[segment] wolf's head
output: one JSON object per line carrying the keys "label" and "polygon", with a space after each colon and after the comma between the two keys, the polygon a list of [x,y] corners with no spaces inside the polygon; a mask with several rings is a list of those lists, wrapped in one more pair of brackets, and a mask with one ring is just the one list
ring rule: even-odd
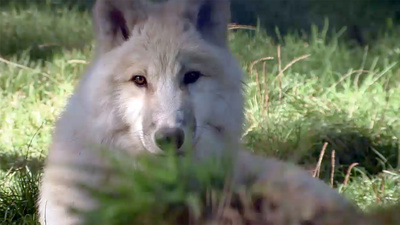
{"label": "wolf's head", "polygon": [[227,148],[237,148],[242,130],[243,111],[242,88],[242,71],[227,47],[227,27],[230,17],[230,5],[228,0],[174,0],[164,3],[153,3],[137,0],[98,0],[94,9],[94,14],[98,43],[98,51],[97,58],[89,74],[84,80],[83,89],[92,107],[96,132],[103,133],[102,141],[130,151],[146,150],[155,153],[164,150],[164,143],[173,144],[178,153],[184,151],[186,146],[193,147],[196,155],[202,157]]}

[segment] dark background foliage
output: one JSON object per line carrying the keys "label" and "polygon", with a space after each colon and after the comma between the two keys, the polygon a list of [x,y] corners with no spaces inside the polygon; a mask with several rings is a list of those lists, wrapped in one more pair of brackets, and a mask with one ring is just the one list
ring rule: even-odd
{"label": "dark background foliage", "polygon": [[[276,27],[279,27],[280,34],[284,34],[291,31],[300,32],[309,32],[312,24],[323,27],[325,19],[329,19],[330,29],[337,30],[347,26],[347,36],[360,44],[364,44],[374,38],[375,38],[377,33],[383,29],[390,29],[400,22],[400,1],[396,0],[232,0],[232,22],[241,24],[252,25],[257,25],[258,23],[263,27],[272,35],[276,35]],[[50,5],[54,7],[64,7],[68,5],[71,7],[78,7],[82,10],[86,10],[91,8],[95,0],[1,0],[0,7],[6,7],[12,5],[18,5],[22,7],[28,4],[41,2],[45,5]],[[151,0],[154,1],[165,1],[163,0]]]}

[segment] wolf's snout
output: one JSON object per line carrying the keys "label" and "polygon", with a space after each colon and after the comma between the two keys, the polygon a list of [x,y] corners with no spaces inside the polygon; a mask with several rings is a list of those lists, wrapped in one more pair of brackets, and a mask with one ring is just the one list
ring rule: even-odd
{"label": "wolf's snout", "polygon": [[175,128],[163,127],[165,128],[161,128],[157,131],[156,131],[154,139],[156,144],[160,149],[165,150],[167,149],[164,149],[170,146],[176,148],[174,149],[179,149],[183,145],[185,136],[184,131],[180,128]]}

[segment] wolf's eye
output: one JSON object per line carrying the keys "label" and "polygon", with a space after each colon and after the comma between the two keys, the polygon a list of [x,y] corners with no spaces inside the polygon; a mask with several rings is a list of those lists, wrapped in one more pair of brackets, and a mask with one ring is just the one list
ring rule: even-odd
{"label": "wolf's eye", "polygon": [[131,79],[136,85],[140,87],[144,87],[147,86],[147,81],[145,77],[143,76],[137,75],[135,76]]}
{"label": "wolf's eye", "polygon": [[192,71],[187,73],[184,75],[184,81],[183,81],[185,85],[191,84],[197,82],[197,80],[203,75],[200,72],[196,71]]}

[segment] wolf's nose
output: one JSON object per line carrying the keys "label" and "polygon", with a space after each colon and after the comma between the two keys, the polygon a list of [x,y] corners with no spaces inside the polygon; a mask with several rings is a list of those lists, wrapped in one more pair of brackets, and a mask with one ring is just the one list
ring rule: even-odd
{"label": "wolf's nose", "polygon": [[178,128],[169,128],[165,127],[167,128],[160,128],[155,134],[155,141],[157,145],[160,149],[164,150],[170,146],[176,148],[174,149],[178,149],[183,145],[184,141],[184,132],[182,129]]}

